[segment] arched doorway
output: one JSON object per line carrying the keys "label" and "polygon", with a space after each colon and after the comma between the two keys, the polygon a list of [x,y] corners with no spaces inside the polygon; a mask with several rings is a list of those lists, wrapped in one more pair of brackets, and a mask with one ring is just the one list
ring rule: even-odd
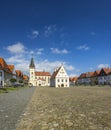
{"label": "arched doorway", "polygon": [[64,87],[64,84],[61,84],[61,87]]}

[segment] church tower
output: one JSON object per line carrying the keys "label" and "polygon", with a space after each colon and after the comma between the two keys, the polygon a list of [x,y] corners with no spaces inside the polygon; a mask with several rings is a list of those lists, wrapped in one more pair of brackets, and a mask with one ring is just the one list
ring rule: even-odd
{"label": "church tower", "polygon": [[32,57],[31,60],[29,67],[30,71],[30,78],[29,83],[33,85],[34,87],[35,85],[35,68],[34,59]]}

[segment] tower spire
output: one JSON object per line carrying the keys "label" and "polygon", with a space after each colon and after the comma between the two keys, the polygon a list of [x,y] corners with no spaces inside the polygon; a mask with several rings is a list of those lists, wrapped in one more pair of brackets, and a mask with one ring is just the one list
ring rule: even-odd
{"label": "tower spire", "polygon": [[31,60],[29,67],[31,68],[35,68],[34,59],[32,57]]}

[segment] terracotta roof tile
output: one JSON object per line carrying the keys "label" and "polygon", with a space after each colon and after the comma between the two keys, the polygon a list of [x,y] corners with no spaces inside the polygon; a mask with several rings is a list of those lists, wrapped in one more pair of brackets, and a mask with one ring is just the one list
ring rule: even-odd
{"label": "terracotta roof tile", "polygon": [[78,77],[72,77],[68,79],[71,81],[77,81]]}
{"label": "terracotta roof tile", "polygon": [[94,76],[98,76],[100,74],[100,70],[96,70],[94,73]]}
{"label": "terracotta roof tile", "polygon": [[23,77],[23,73],[19,70],[17,70],[15,71],[17,76],[22,77]]}
{"label": "terracotta roof tile", "polygon": [[111,68],[102,68],[102,69],[106,74],[107,76],[110,72],[111,74]]}
{"label": "terracotta roof tile", "polygon": [[3,70],[8,73],[12,73],[9,68],[5,60],[1,57],[0,58],[0,70]]}
{"label": "terracotta roof tile", "polygon": [[26,75],[24,75],[23,78],[24,80],[28,80],[30,78]]}
{"label": "terracotta roof tile", "polygon": [[51,76],[49,72],[35,72],[35,75],[38,76]]}
{"label": "terracotta roof tile", "polygon": [[94,76],[94,72],[87,72],[86,75],[86,77],[93,77]]}
{"label": "terracotta roof tile", "polygon": [[0,58],[0,63],[2,67],[7,68],[8,67],[6,62],[5,61],[1,56]]}
{"label": "terracotta roof tile", "polygon": [[8,65],[8,69],[9,68],[12,73],[14,69],[14,65]]}
{"label": "terracotta roof tile", "polygon": [[86,78],[86,73],[82,73],[79,77],[79,79],[84,78]]}

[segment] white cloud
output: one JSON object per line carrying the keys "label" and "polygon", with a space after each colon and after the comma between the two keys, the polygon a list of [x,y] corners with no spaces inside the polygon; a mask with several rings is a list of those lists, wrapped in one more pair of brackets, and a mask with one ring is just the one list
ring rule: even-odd
{"label": "white cloud", "polygon": [[9,52],[14,53],[21,53],[25,52],[25,48],[23,44],[21,42],[17,42],[16,44],[11,45],[6,48]]}
{"label": "white cloud", "polygon": [[30,35],[28,35],[29,38],[34,39],[38,37],[39,33],[39,31],[35,30],[33,30]]}
{"label": "white cloud", "polygon": [[56,25],[48,25],[50,26],[45,26],[45,30],[44,33],[45,37],[48,37],[57,30],[57,29]]}
{"label": "white cloud", "polygon": [[70,77],[78,77],[78,74],[74,73],[70,73],[69,76]]}
{"label": "white cloud", "polygon": [[37,54],[40,55],[43,53],[44,49],[45,48],[40,48],[38,49],[37,47]]}
{"label": "white cloud", "polygon": [[93,67],[88,68],[91,70],[93,70]]}
{"label": "white cloud", "polygon": [[37,70],[40,70],[41,71],[45,69],[46,71],[53,72],[55,68],[60,67],[63,62],[65,69],[68,71],[72,71],[76,69],[71,65],[67,64],[66,62],[58,61],[51,62],[47,60],[44,60],[36,64]]}
{"label": "white cloud", "polygon": [[85,50],[86,51],[90,49],[91,48],[86,45],[81,45],[77,47],[77,50]]}
{"label": "white cloud", "polygon": [[57,48],[50,48],[52,53],[57,54],[68,54],[69,52],[69,51],[65,49],[61,50],[60,50]]}
{"label": "white cloud", "polygon": [[24,58],[22,54],[20,55],[15,55],[11,57],[6,59],[7,62],[12,63],[23,63],[24,62]]}
{"label": "white cloud", "polygon": [[103,68],[107,68],[111,66],[108,64],[100,64],[96,67],[99,69]]}

